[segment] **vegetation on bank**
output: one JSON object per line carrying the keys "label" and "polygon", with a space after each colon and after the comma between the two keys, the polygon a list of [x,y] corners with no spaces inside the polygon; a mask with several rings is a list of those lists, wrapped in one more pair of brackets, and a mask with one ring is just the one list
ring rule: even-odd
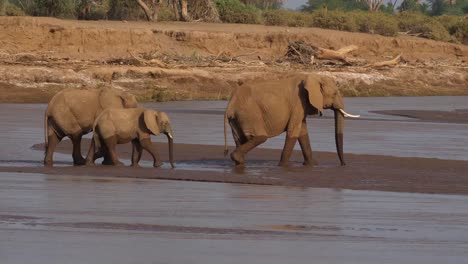
{"label": "vegetation on bank", "polygon": [[130,0],[0,0],[0,15],[16,16],[21,15],[44,16],[93,20],[107,19],[112,20],[155,20],[159,21],[182,20],[201,20],[215,22],[258,24],[297,27],[315,27],[333,29],[354,32],[362,32],[390,36],[394,36],[401,32],[430,39],[468,44],[468,0],[430,0],[425,2],[414,0],[405,0],[398,6],[394,6],[390,3],[385,5],[383,0],[374,1],[366,0],[310,0],[298,12],[279,8],[284,1],[280,0]]}

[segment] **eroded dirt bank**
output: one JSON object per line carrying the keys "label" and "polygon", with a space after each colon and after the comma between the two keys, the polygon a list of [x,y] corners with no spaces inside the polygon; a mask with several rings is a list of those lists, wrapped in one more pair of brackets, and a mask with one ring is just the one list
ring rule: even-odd
{"label": "eroded dirt bank", "polygon": [[[427,95],[468,95],[468,46],[459,45],[405,36],[391,37],[309,28],[294,28],[245,25],[190,23],[156,23],[104,21],[94,22],[61,20],[50,18],[12,17],[0,17],[0,102],[46,102],[55,92],[66,87],[95,87],[110,85],[130,90],[139,96],[140,100],[153,101],[207,99],[226,99],[231,89],[250,79],[269,79],[300,71],[314,71],[334,77],[338,82],[343,93],[348,96]],[[333,62],[322,62],[304,65],[289,61],[284,56],[288,43],[299,40],[329,49],[337,49],[349,45],[356,45],[359,49],[350,54],[352,58],[361,62],[358,66],[349,66]],[[403,60],[397,67],[384,68],[365,67],[370,63],[387,60],[401,53]]]}

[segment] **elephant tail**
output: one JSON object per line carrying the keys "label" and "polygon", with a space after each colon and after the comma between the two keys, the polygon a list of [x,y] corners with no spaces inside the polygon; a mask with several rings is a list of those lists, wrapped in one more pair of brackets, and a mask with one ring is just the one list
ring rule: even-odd
{"label": "elephant tail", "polygon": [[97,132],[98,128],[98,123],[97,125],[100,116],[101,116],[102,112],[96,119],[94,122],[93,127],[92,134],[93,132],[93,140],[95,145],[95,149],[98,150],[100,150],[101,146],[100,142],[100,138]]}
{"label": "elephant tail", "polygon": [[227,110],[224,116],[224,139],[225,143],[224,150],[224,156],[227,156],[228,152],[229,152],[228,148],[227,137],[227,129],[228,121]]}
{"label": "elephant tail", "polygon": [[98,150],[101,148],[100,140],[98,134],[98,132],[97,134],[94,128],[93,131],[93,140],[95,145],[95,149]]}
{"label": "elephant tail", "polygon": [[48,130],[49,126],[48,121],[48,108],[47,106],[44,116],[44,137],[45,139],[44,144],[44,148],[46,154],[48,147]]}

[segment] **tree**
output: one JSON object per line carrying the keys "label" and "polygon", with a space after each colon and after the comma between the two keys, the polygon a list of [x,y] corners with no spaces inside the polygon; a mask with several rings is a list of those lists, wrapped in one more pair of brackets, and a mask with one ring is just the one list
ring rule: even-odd
{"label": "tree", "polygon": [[158,14],[160,9],[161,1],[162,0],[135,0],[142,9],[143,10],[148,21],[157,21]]}
{"label": "tree", "polygon": [[59,1],[55,0],[12,0],[11,3],[21,7],[26,14],[34,16],[43,16],[66,17],[75,17],[75,10],[76,12],[75,4],[75,0],[63,0]]}

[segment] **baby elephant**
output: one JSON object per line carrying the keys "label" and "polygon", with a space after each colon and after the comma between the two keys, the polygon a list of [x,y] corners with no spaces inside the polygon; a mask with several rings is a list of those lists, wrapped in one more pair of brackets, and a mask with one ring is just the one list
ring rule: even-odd
{"label": "baby elephant", "polygon": [[86,165],[93,165],[95,160],[103,155],[109,160],[111,165],[121,165],[117,157],[115,148],[117,144],[123,144],[131,141],[133,146],[132,153],[132,166],[137,166],[142,154],[143,148],[153,156],[153,167],[160,167],[162,163],[155,147],[151,141],[151,135],[158,135],[161,133],[167,134],[169,149],[169,158],[172,168],[174,168],[173,157],[173,138],[172,131],[169,119],[166,113],[141,108],[127,109],[122,109],[110,108],[103,111],[97,118],[94,124],[93,131],[94,131],[93,140],[90,147],[86,161]]}

